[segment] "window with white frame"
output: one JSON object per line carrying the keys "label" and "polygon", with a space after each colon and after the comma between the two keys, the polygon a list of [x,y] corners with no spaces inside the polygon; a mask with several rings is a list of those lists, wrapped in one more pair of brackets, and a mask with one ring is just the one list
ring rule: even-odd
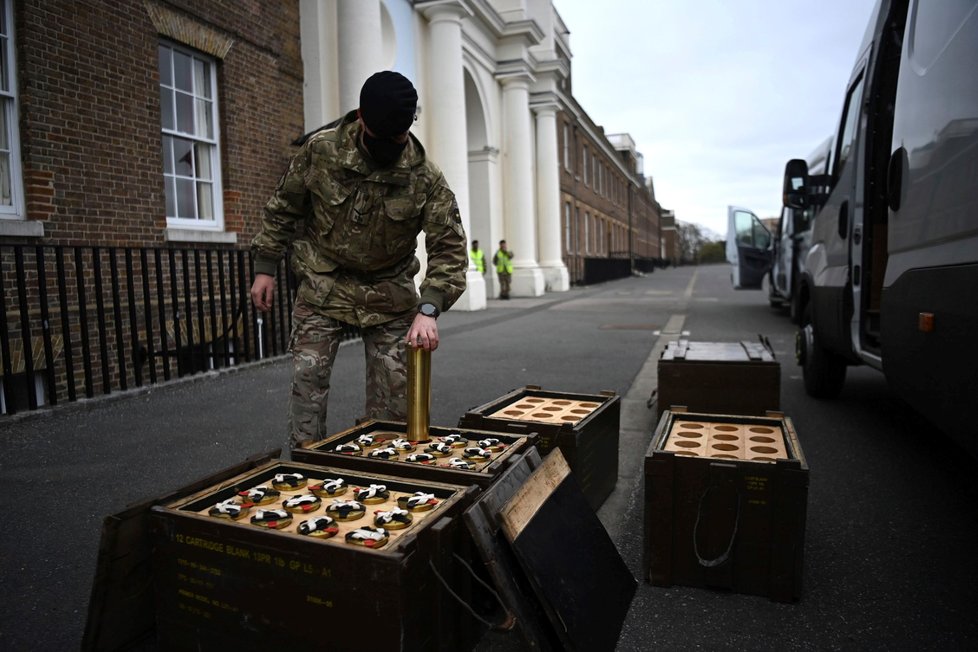
{"label": "window with white frame", "polygon": [[565,202],[564,221],[564,250],[568,253],[572,251],[572,241],[571,237],[572,229],[572,210],[570,202]]}
{"label": "window with white frame", "polygon": [[563,164],[565,169],[569,171],[571,169],[570,164],[570,131],[569,126],[565,123],[563,126]]}
{"label": "window with white frame", "polygon": [[13,29],[12,0],[0,0],[0,105],[0,175],[0,217],[22,219],[24,215],[22,188],[22,173],[19,138],[15,52]]}
{"label": "window with white frame", "polygon": [[222,188],[220,170],[216,67],[214,59],[195,51],[162,41],[159,46],[159,63],[163,161],[167,224],[174,227],[222,230],[223,225]]}
{"label": "window with white frame", "polygon": [[582,250],[581,240],[582,238],[582,221],[583,223],[580,207],[576,207],[576,217],[574,227],[574,231],[572,235],[574,242],[574,252],[579,255]]}
{"label": "window with white frame", "polygon": [[590,225],[591,217],[589,212],[585,212],[584,229],[584,241],[585,245],[584,249],[586,254],[590,253],[591,249],[590,234]]}
{"label": "window with white frame", "polygon": [[589,185],[589,177],[588,148],[585,144],[583,147],[583,181],[585,185]]}

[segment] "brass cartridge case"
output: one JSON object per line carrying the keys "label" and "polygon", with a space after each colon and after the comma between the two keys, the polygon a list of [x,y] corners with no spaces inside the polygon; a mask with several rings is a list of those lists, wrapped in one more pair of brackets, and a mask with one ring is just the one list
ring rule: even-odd
{"label": "brass cartridge case", "polygon": [[407,383],[407,428],[406,439],[413,442],[429,440],[430,412],[430,387],[431,365],[431,352],[419,347],[408,346]]}

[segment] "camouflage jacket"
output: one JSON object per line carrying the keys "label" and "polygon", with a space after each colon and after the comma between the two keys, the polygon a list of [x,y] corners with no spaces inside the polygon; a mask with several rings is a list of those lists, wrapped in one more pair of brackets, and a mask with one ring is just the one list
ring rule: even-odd
{"label": "camouflage jacket", "polygon": [[428,264],[421,288],[421,299],[447,311],[464,291],[467,262],[466,239],[455,197],[438,167],[426,157],[423,147],[413,135],[397,163],[388,169],[374,169],[370,160],[357,145],[360,127],[352,111],[335,126],[313,133],[301,146],[264,210],[261,229],[252,242],[256,273],[272,274],[287,248],[292,246],[294,271],[301,280],[298,297],[331,317],[363,327],[387,322],[420,303],[413,279],[421,266],[415,254],[418,234],[424,230]]}

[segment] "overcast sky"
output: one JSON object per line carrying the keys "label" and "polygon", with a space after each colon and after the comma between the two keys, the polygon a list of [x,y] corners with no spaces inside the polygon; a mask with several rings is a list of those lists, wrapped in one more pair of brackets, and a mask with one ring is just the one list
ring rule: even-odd
{"label": "overcast sky", "polygon": [[644,173],[653,178],[657,200],[666,208],[674,210],[678,220],[700,224],[723,236],[726,231],[726,207],[731,204],[751,209],[761,218],[781,214],[781,177],[788,158],[805,158],[835,129],[849,76],[875,0],[568,0],[552,0],[570,32],[573,95],[595,123],[604,127],[606,133],[630,133],[644,159]]}

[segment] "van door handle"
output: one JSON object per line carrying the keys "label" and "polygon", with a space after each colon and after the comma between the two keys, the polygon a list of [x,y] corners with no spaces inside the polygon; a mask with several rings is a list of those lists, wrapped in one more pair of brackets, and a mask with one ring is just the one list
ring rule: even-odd
{"label": "van door handle", "polygon": [[848,211],[848,201],[844,201],[840,206],[838,220],[838,231],[840,238],[845,239],[848,234],[848,224],[849,220]]}

